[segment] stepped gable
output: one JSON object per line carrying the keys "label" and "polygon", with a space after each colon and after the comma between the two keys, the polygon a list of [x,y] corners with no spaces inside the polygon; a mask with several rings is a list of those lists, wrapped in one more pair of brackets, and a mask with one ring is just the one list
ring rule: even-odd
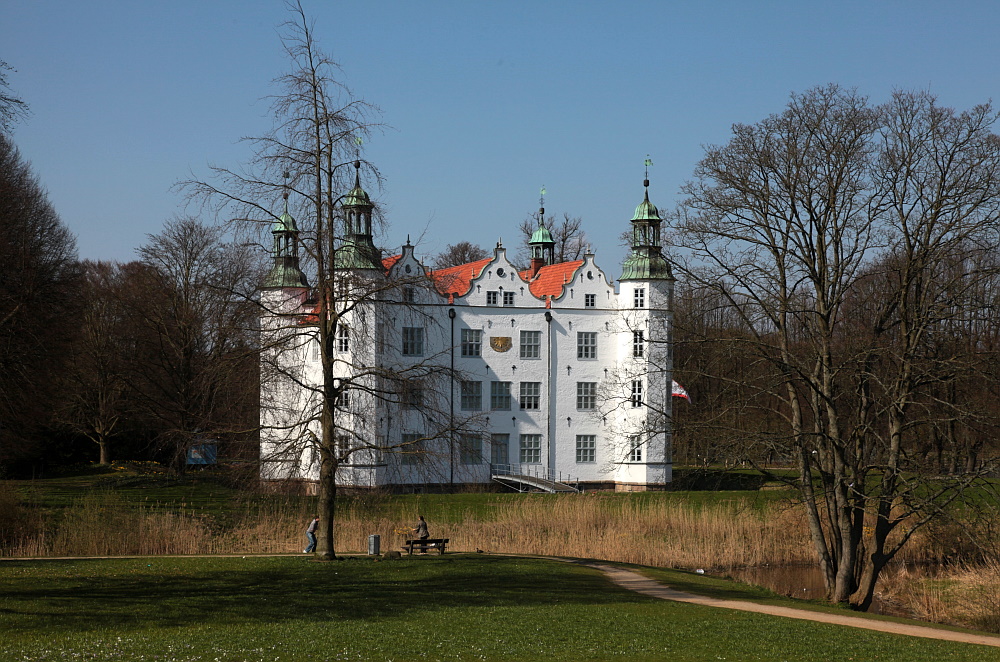
{"label": "stepped gable", "polygon": [[[529,287],[531,294],[540,299],[548,296],[559,298],[563,293],[564,285],[572,281],[577,270],[584,264],[583,259],[544,266],[539,269],[534,279],[530,280]],[[530,269],[519,273],[523,280],[530,278]]]}
{"label": "stepped gable", "polygon": [[430,272],[429,274],[438,292],[445,296],[453,294],[457,296],[463,296],[468,293],[471,288],[473,280],[481,275],[486,266],[495,259],[491,257],[481,260]]}

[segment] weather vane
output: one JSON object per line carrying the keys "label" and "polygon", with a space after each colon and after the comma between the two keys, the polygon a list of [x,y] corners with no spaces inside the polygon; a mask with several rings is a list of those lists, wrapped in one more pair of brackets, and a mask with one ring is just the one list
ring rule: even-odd
{"label": "weather vane", "polygon": [[544,224],[544,197],[546,193],[546,189],[544,185],[540,188],[540,201],[539,220],[540,224]]}

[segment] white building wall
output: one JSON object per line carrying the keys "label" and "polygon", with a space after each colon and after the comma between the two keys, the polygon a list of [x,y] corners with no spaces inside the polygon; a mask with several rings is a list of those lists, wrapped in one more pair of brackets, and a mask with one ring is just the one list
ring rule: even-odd
{"label": "white building wall", "polygon": [[[482,483],[491,481],[491,435],[509,435],[508,464],[521,464],[520,435],[541,435],[539,459],[529,468],[550,471],[559,478],[593,484],[645,487],[661,485],[670,480],[669,427],[671,372],[669,362],[669,281],[623,283],[618,293],[590,254],[562,286],[561,296],[538,299],[498,247],[492,262],[473,280],[467,293],[449,300],[433,290],[430,283],[414,292],[413,302],[389,301],[368,307],[365,320],[348,320],[348,326],[368,329],[352,336],[351,349],[340,369],[348,379],[351,365],[380,365],[401,375],[435,364],[445,369],[442,376],[425,384],[425,397],[437,399],[425,412],[370,397],[353,396],[346,411],[337,413],[359,434],[395,450],[360,454],[337,474],[342,484],[359,486]],[[308,435],[305,424],[297,429],[279,421],[277,414],[262,409],[262,457],[278,457]],[[297,477],[316,480],[319,469],[307,444],[298,443],[297,452],[285,452],[281,463],[261,474],[266,478]],[[303,379],[314,384],[321,381],[317,341],[313,337],[301,351],[287,352],[288,361],[303,361]],[[463,429],[422,441],[423,452],[411,462],[400,445],[406,435],[426,435],[454,424]],[[425,270],[409,248],[390,270],[388,279]],[[419,356],[402,355],[404,328],[423,328],[423,350]],[[491,405],[491,382],[511,382],[511,409],[494,409]],[[460,443],[461,434],[477,434],[481,440],[479,463],[464,463]],[[481,335],[481,356],[461,356],[462,329],[478,330]],[[461,381],[481,383],[480,409],[462,408]],[[538,332],[541,342],[537,358],[521,357],[521,331]],[[521,409],[520,384],[539,383],[539,409]],[[578,409],[578,383],[597,384],[594,409]],[[631,407],[631,381],[642,381],[644,399],[661,411],[654,417],[648,407]],[[295,388],[287,385],[287,401],[304,412],[316,407],[315,396],[291,393]],[[577,462],[578,438],[594,437],[593,461]],[[578,354],[581,333],[595,334],[596,358],[582,357]],[[646,333],[646,356],[633,357],[633,332],[637,329]],[[630,459],[630,438],[642,436],[641,461]],[[644,308],[634,308],[634,287],[646,288]],[[495,304],[488,300],[489,292],[501,293]],[[503,298],[504,291],[513,293],[512,305]],[[659,434],[648,435],[650,426],[659,426]],[[266,321],[261,327],[273,330],[274,321]],[[454,366],[457,376],[445,374]]]}

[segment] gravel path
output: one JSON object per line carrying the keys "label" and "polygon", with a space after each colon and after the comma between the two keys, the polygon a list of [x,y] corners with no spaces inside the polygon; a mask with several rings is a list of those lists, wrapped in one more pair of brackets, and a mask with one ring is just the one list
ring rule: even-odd
{"label": "gravel path", "polygon": [[1000,637],[938,629],[912,624],[883,621],[852,616],[804,610],[787,607],[766,605],[743,601],[721,599],[690,594],[672,589],[659,582],[632,571],[605,564],[590,562],[585,565],[601,570],[615,583],[630,590],[657,598],[720,608],[760,613],[796,619],[827,623],[904,635],[1000,647]]}

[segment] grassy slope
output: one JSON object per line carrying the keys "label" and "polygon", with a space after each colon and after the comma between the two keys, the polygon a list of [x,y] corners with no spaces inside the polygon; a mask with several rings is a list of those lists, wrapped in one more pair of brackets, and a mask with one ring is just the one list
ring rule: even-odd
{"label": "grassy slope", "polygon": [[302,558],[151,558],[142,560],[2,562],[0,573],[0,660],[78,660],[228,661],[441,659],[446,660],[658,660],[972,660],[995,659],[997,650],[653,600],[615,587],[592,569],[545,560],[450,554],[378,563],[361,558],[323,564]]}

